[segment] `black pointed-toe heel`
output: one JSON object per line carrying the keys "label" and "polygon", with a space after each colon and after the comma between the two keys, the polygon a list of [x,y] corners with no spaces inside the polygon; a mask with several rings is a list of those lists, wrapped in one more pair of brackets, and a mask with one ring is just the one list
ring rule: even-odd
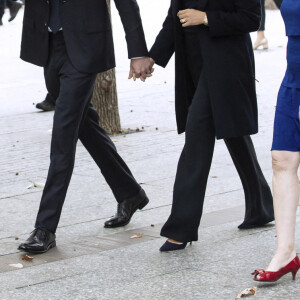
{"label": "black pointed-toe heel", "polygon": [[[172,242],[166,241],[160,249],[161,252],[166,252],[171,251],[182,250],[186,248],[187,244],[187,242],[180,244],[170,243]],[[190,242],[190,246],[192,243],[193,242]]]}

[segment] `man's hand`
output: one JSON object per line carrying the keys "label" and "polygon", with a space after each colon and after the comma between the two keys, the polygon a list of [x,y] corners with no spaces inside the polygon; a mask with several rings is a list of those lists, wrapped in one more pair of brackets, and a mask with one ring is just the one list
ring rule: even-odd
{"label": "man's hand", "polygon": [[149,57],[142,57],[144,58],[131,59],[129,77],[127,78],[132,79],[132,77],[135,82],[137,78],[140,78],[141,81],[145,82],[146,78],[151,77],[154,70],[152,67],[153,67],[154,63],[155,63],[153,59]]}
{"label": "man's hand", "polygon": [[182,27],[192,26],[204,24],[204,20],[206,15],[206,13],[198,10],[192,9],[187,9],[179,11],[177,15],[180,20],[181,24],[182,22]]}

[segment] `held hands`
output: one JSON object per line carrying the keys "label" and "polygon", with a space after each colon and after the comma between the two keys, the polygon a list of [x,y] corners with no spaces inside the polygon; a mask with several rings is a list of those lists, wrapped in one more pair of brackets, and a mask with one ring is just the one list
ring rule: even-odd
{"label": "held hands", "polygon": [[198,10],[192,9],[187,9],[179,11],[177,15],[180,20],[181,24],[182,22],[182,27],[192,26],[204,24],[205,16],[206,18],[206,13]]}
{"label": "held hands", "polygon": [[145,82],[147,78],[152,76],[152,74],[154,71],[153,67],[154,63],[155,63],[153,59],[149,57],[142,57],[144,58],[131,59],[129,76],[128,79],[132,79],[132,77],[135,82],[138,77],[141,81]]}

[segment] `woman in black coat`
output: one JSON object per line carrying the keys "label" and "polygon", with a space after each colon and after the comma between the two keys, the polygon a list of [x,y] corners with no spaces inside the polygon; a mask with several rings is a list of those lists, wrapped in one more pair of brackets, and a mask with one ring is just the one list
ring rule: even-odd
{"label": "woman in black coat", "polygon": [[179,162],[174,188],[173,202],[171,215],[161,231],[161,235],[169,239],[160,250],[167,251],[185,248],[187,242],[198,240],[198,229],[202,213],[206,186],[214,150],[215,138],[224,140],[239,174],[245,191],[246,209],[244,222],[238,228],[243,229],[264,225],[274,219],[271,191],[261,171],[250,136],[258,132],[257,100],[255,86],[254,57],[249,32],[258,30],[260,22],[261,9],[260,0],[171,0],[171,5],[162,29],[157,38],[150,52],[153,62],[163,67],[167,65],[174,52],[176,63],[176,114],[179,133],[186,132],[185,144]]}

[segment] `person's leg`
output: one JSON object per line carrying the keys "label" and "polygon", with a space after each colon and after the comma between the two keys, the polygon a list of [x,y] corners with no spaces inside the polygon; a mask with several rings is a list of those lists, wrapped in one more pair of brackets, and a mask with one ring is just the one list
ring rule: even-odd
{"label": "person's leg", "polygon": [[283,0],[274,0],[275,3],[278,8],[280,9],[282,4]]}
{"label": "person's leg", "polygon": [[[69,64],[60,71],[60,82],[56,73],[57,69],[51,63],[57,61],[57,58],[50,61],[49,65],[45,70],[45,78],[47,89],[54,99],[58,97],[56,104],[56,110],[54,118],[53,134],[51,152],[51,164],[49,172],[49,176],[52,180],[48,178],[42,202],[47,207],[49,206],[50,198],[54,198],[51,211],[41,206],[40,212],[37,220],[36,227],[45,227],[50,230],[50,227],[56,229],[69,181],[71,177],[74,161],[75,148],[71,148],[70,144],[75,146],[78,137],[94,159],[112,190],[118,202],[127,200],[133,205],[142,201],[146,197],[144,192],[134,178],[129,169],[117,152],[113,143],[105,131],[99,125],[99,116],[90,103],[93,91],[94,80],[96,75],[80,74]],[[65,183],[62,185],[57,177],[53,177],[53,173],[65,174],[67,169],[69,173],[64,178]],[[135,211],[135,207],[130,207],[130,215]],[[75,125],[69,124],[71,120]],[[75,103],[71,103],[73,98]],[[131,204],[127,202],[127,206]]]}
{"label": "person's leg", "polygon": [[274,220],[273,202],[272,193],[259,165],[255,151],[255,149],[250,136],[244,136],[242,137],[226,139],[224,140],[230,153],[243,185],[245,196],[246,209],[244,222],[238,227],[241,229],[245,229],[263,225]]}
{"label": "person's leg", "polygon": [[45,99],[46,101],[54,105],[55,105],[56,99],[48,92]]}
{"label": "person's leg", "polygon": [[9,9],[11,9],[13,5],[14,1],[10,0],[6,0],[6,7]]}
{"label": "person's leg", "polygon": [[260,27],[257,33],[257,37],[256,40],[253,45],[253,49],[256,50],[260,47],[261,47],[262,45],[263,49],[268,49],[268,41],[265,36],[265,25],[266,17],[265,4],[265,0],[261,0],[262,13]]}
{"label": "person's leg", "polygon": [[99,126],[99,117],[96,111],[90,102],[86,109],[84,120],[81,124],[79,132],[79,138],[98,166],[107,183],[108,183],[118,203],[116,214],[107,220],[104,224],[104,228],[114,228],[124,226],[128,224],[136,210],[141,210],[150,202],[145,192],[137,182],[133,176],[130,170],[118,153],[114,144],[104,129]]}
{"label": "person's leg", "polygon": [[[54,116],[51,149],[51,161],[48,176],[44,190],[35,226],[37,228],[44,228],[54,233],[57,227],[61,213],[67,190],[71,177],[74,165],[76,146],[78,138],[80,124],[83,118],[85,109],[90,101],[93,91],[96,74],[85,74],[81,73],[75,69],[68,58],[62,33],[58,33],[53,40],[52,58],[45,70],[45,76],[49,92],[55,97],[59,87],[59,94],[56,103],[56,108]],[[57,82],[58,78],[60,82]]]}
{"label": "person's leg", "polygon": [[278,151],[272,151],[273,171],[273,184],[274,204],[276,224],[277,240],[277,247],[275,255],[267,269],[269,271],[277,271],[291,261],[296,256],[295,243],[296,212],[299,202],[300,191],[299,186],[299,180],[297,172],[299,167],[300,159],[300,152]]}
{"label": "person's leg", "polygon": [[22,6],[22,4],[18,2],[10,0],[7,0],[7,7],[9,8],[10,12],[10,17],[8,21],[10,22],[14,20],[16,17],[19,11]]}
{"label": "person's leg", "polygon": [[[273,182],[273,193],[277,239],[277,245],[275,254],[266,270],[267,271],[275,272],[288,264],[296,255],[295,240],[296,213],[299,202],[300,191],[299,184],[298,172],[300,161],[300,103],[297,89],[286,88],[285,86],[281,86],[278,96],[274,125],[274,130],[272,148]],[[265,280],[265,273],[255,272],[254,280]],[[295,266],[293,276],[295,275],[298,269],[297,266],[297,257],[294,262]]]}
{"label": "person's leg", "polygon": [[36,104],[36,108],[45,111],[54,111],[55,109],[55,100],[53,96],[48,92],[44,100],[43,101]]}
{"label": "person's leg", "polygon": [[140,192],[141,188],[139,184],[136,181],[128,167],[118,153],[115,146],[105,131],[99,125],[99,116],[95,109],[90,104],[87,109],[85,118],[81,125],[79,134],[79,138],[94,160],[97,164],[110,187],[116,199],[119,203],[129,198],[136,196]]}
{"label": "person's leg", "polygon": [[264,32],[265,30],[266,13],[265,6],[265,0],[261,0],[261,10],[262,8],[261,21],[260,26],[258,32]]}
{"label": "person's leg", "polygon": [[47,66],[44,68],[44,72],[45,84],[48,92],[46,96],[51,95],[51,99],[54,101],[54,105],[56,103],[56,99],[59,97],[60,89],[61,85],[60,78],[57,66],[56,67],[55,54],[53,53],[54,49],[53,41],[54,40],[50,39],[50,58]]}
{"label": "person's leg", "polygon": [[186,138],[184,147],[179,162],[174,186],[172,210],[170,216],[161,231],[161,235],[170,239],[171,242],[181,242],[181,243],[198,240],[198,229],[202,213],[207,182],[212,160],[215,141],[215,131],[210,101],[204,76],[200,79],[199,84],[189,111],[186,129]]}
{"label": "person's leg", "polygon": [[0,0],[0,25],[3,25],[2,18],[4,14],[6,6],[6,0]]}

